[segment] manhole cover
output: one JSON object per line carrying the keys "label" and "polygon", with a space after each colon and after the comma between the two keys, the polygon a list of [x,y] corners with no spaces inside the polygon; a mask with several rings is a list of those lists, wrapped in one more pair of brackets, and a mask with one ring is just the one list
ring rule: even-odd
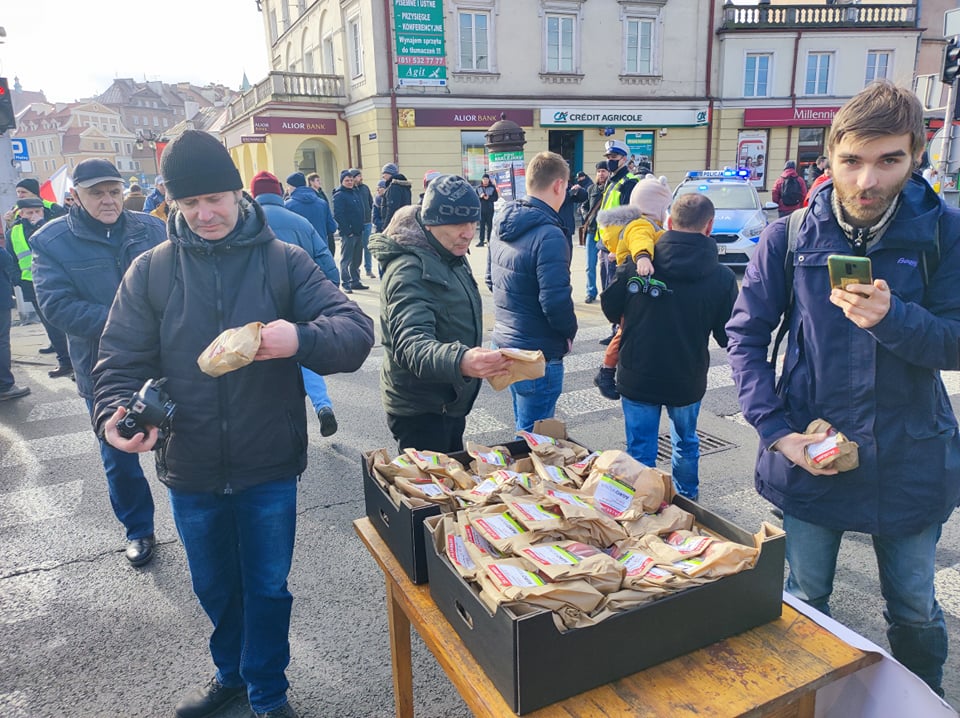
{"label": "manhole cover", "polygon": [[[703,456],[709,454],[716,453],[738,446],[735,444],[727,441],[699,430],[696,433],[700,440],[700,455]],[[672,452],[671,436],[669,432],[658,435],[658,444],[657,461],[670,463]]]}

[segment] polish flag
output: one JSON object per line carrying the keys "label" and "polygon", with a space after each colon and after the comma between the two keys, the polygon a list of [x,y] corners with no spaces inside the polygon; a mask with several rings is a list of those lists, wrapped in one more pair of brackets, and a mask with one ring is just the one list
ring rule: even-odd
{"label": "polish flag", "polygon": [[63,165],[51,175],[49,179],[40,186],[40,194],[41,198],[57,203],[62,205],[66,195],[73,186],[72,180],[69,175],[66,165]]}

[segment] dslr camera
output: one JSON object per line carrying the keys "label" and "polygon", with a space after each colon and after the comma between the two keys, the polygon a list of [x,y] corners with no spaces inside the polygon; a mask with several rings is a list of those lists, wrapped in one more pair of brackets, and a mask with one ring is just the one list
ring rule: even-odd
{"label": "dslr camera", "polygon": [[158,380],[148,379],[139,391],[132,395],[126,406],[126,415],[116,423],[118,434],[125,439],[131,439],[138,433],[147,434],[147,427],[154,426],[158,427],[163,435],[167,431],[176,409],[175,404],[162,388],[167,379],[162,378]]}

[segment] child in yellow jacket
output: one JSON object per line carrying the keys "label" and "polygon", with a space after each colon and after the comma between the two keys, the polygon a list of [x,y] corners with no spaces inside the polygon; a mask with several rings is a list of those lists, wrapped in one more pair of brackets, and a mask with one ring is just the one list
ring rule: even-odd
{"label": "child in yellow jacket", "polygon": [[[662,228],[672,196],[666,178],[648,174],[634,186],[628,205],[602,211],[597,214],[598,232],[607,249],[615,255],[618,267],[629,261],[636,262],[637,275],[647,277],[654,273],[653,259],[655,244],[664,232]],[[612,400],[620,399],[616,384],[616,368],[618,363],[621,334],[619,329],[606,348],[603,364],[593,382],[603,396]]]}

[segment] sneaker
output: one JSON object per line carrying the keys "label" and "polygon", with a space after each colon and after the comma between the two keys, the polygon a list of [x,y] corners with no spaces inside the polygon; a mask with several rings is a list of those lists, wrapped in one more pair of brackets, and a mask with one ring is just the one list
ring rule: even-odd
{"label": "sneaker", "polygon": [[12,385],[7,389],[0,392],[0,401],[10,400],[20,398],[24,396],[29,395],[31,391],[29,387],[19,387],[16,385]]}
{"label": "sneaker", "polygon": [[351,287],[345,285],[342,288],[343,293],[348,294],[353,294],[353,289],[352,291]]}
{"label": "sneaker", "polygon": [[376,278],[374,274],[371,272],[366,272],[366,274],[367,278],[371,279],[375,279]]}
{"label": "sneaker", "polygon": [[175,718],[204,718],[215,714],[237,697],[246,694],[246,689],[244,685],[228,687],[221,684],[214,675],[205,685],[190,690],[177,704],[175,710]]}
{"label": "sneaker", "polygon": [[48,346],[44,348],[40,348],[37,353],[44,354],[52,354],[56,351],[54,347],[52,345],[48,345]]}
{"label": "sneaker", "polygon": [[270,711],[264,712],[255,712],[254,715],[258,718],[299,718],[299,715],[288,702],[283,705]]}
{"label": "sneaker", "polygon": [[596,300],[596,296],[594,295],[589,295],[585,298],[584,302],[587,304],[591,304],[595,302]]}
{"label": "sneaker", "polygon": [[609,345],[610,343],[616,335],[616,332],[612,332],[608,337],[599,340],[598,344],[605,346]]}
{"label": "sneaker", "polygon": [[357,282],[352,285],[352,289],[357,290],[366,290],[370,287],[361,283]]}
{"label": "sneaker", "polygon": [[68,376],[72,375],[74,371],[72,366],[68,365],[60,365],[55,369],[48,372],[48,377],[52,378],[56,378]]}
{"label": "sneaker", "polygon": [[601,395],[610,400],[620,400],[620,395],[616,388],[616,382],[615,378],[616,370],[612,368],[605,367],[601,367],[598,373],[594,379],[594,383]]}
{"label": "sneaker", "polygon": [[318,412],[318,417],[320,424],[321,435],[325,437],[331,436],[337,432],[338,428],[338,424],[332,408],[328,407],[323,407]]}

